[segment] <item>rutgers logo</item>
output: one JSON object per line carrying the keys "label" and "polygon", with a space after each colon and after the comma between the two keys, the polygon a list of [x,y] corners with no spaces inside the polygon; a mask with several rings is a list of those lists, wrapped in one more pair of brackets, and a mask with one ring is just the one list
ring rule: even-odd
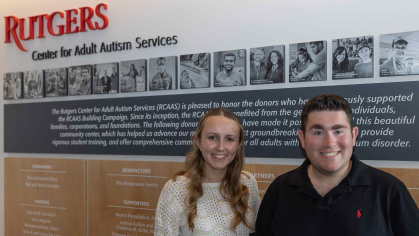
{"label": "rutgers logo", "polygon": [[[14,41],[21,51],[27,51],[21,44],[20,40],[26,41],[35,39],[35,22],[38,22],[38,38],[45,38],[45,28],[44,21],[47,20],[47,29],[50,35],[56,36],[60,36],[64,34],[69,34],[81,32],[86,32],[88,27],[91,30],[103,30],[108,26],[109,22],[108,18],[102,14],[101,10],[102,6],[107,11],[107,5],[103,3],[97,5],[95,9],[88,7],[83,7],[76,9],[65,10],[65,13],[58,11],[51,14],[46,14],[29,17],[29,36],[25,37],[25,18],[19,18],[15,16],[5,16],[5,33],[6,39],[4,43],[11,43],[11,37],[13,37]],[[66,25],[57,25],[58,32],[53,29],[53,23],[54,19],[57,15],[61,18],[65,19]],[[103,20],[103,25],[101,25],[97,22],[92,23],[92,17],[95,15]],[[77,18],[74,16],[79,14],[80,9],[80,21],[78,25]],[[73,31],[72,29],[72,24],[77,25]],[[16,32],[19,26],[19,34]]]}

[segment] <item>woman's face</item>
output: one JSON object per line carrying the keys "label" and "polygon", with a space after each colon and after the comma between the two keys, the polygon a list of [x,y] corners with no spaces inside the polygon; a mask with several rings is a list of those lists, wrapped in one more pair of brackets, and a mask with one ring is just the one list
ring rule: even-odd
{"label": "woman's face", "polygon": [[344,49],[341,53],[336,56],[337,60],[339,63],[343,61],[345,59],[346,53]]}
{"label": "woman's face", "polygon": [[201,137],[195,137],[195,142],[201,150],[205,163],[205,173],[209,175],[216,174],[225,174],[228,166],[234,159],[240,144],[240,128],[236,121],[232,120],[221,115],[216,116],[212,116],[207,119],[201,132]]}
{"label": "woman's face", "polygon": [[305,55],[301,54],[299,54],[298,57],[299,61],[303,63],[307,60],[306,59]]}
{"label": "woman's face", "polygon": [[276,53],[272,53],[270,59],[272,64],[275,65],[278,63],[278,55]]}

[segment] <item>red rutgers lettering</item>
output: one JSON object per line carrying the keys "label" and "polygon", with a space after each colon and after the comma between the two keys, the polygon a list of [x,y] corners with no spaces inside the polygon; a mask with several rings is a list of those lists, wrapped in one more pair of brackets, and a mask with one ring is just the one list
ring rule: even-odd
{"label": "red rutgers lettering", "polygon": [[[12,43],[11,39],[13,36],[13,40],[20,50],[27,51],[22,45],[20,40],[26,41],[35,39],[35,22],[38,22],[38,38],[45,38],[45,26],[44,21],[47,21],[47,29],[50,35],[55,36],[60,36],[64,34],[70,34],[87,31],[87,29],[94,30],[99,29],[101,30],[106,29],[109,23],[109,19],[102,13],[101,9],[107,10],[107,5],[103,3],[97,5],[95,9],[88,7],[83,7],[76,9],[65,10],[65,13],[60,11],[54,12],[50,15],[46,14],[28,17],[29,21],[29,35],[25,37],[25,18],[19,18],[15,16],[5,16],[5,39],[4,43]],[[54,27],[53,21],[58,17],[65,19],[65,25],[58,25]],[[92,19],[95,15],[103,21],[103,26],[98,25],[101,22],[92,22]],[[80,9],[80,18],[79,25],[77,25],[78,21],[76,16],[79,14]],[[19,35],[16,31],[19,26]],[[73,30],[71,29],[75,26]]]}

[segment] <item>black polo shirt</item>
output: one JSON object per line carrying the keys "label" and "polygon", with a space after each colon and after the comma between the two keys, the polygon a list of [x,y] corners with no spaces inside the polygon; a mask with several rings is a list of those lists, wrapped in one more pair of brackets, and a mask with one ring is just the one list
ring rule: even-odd
{"label": "black polo shirt", "polygon": [[323,197],[315,190],[308,176],[307,167],[311,164],[308,159],[298,168],[280,176],[270,185],[264,197],[260,207],[256,224],[256,234],[262,236],[274,235],[289,236],[327,236],[331,235],[342,236],[388,236],[392,235],[399,236],[419,236],[419,210],[413,199],[404,184],[393,176],[387,173],[366,165],[352,155],[352,167],[347,177],[343,178],[342,182]]}

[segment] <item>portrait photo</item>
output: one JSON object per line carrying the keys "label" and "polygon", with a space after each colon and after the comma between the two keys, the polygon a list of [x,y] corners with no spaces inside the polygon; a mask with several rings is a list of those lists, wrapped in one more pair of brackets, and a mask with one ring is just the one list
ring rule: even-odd
{"label": "portrait photo", "polygon": [[67,96],[67,81],[68,75],[66,66],[61,68],[47,69],[45,71],[45,93],[46,97],[50,97]]}
{"label": "portrait photo", "polygon": [[238,50],[234,50],[214,52],[214,87],[242,86],[246,84],[246,49],[239,49]]}
{"label": "portrait photo", "polygon": [[103,94],[118,93],[119,79],[119,74],[118,70],[119,68],[119,64],[118,62],[115,62],[111,63],[93,64],[93,88],[94,94]]}
{"label": "portrait photo", "polygon": [[177,89],[177,56],[171,56],[167,57],[163,57],[153,58],[149,59],[149,66],[150,76],[149,87],[149,91],[166,90],[172,90]]}
{"label": "portrait photo", "polygon": [[4,77],[4,98],[5,100],[9,100],[22,99],[22,94],[23,72],[15,72],[11,73],[5,73],[3,77]]}
{"label": "portrait photo", "polygon": [[180,56],[180,88],[183,89],[206,88],[210,87],[210,53],[199,53],[195,54],[188,54]]}
{"label": "portrait photo", "polygon": [[379,66],[380,77],[393,76],[411,75],[415,75],[419,74],[419,31],[412,31],[406,32],[380,35],[380,57],[379,61],[380,67]]}
{"label": "portrait photo", "polygon": [[303,43],[291,44],[289,46],[290,65],[289,66],[289,82],[295,82],[318,81],[327,81],[327,43],[324,39],[323,41],[315,41]]}
{"label": "portrait photo", "polygon": [[284,70],[285,62],[285,45],[277,45],[275,46],[269,46],[253,48],[250,49],[250,84],[253,85],[262,84],[281,83],[285,83],[285,68]]}
{"label": "portrait photo", "polygon": [[333,65],[332,70],[333,80],[343,79],[360,78],[374,78],[374,62],[373,58],[374,38],[371,34],[370,36],[353,37],[351,38],[336,39],[332,41],[332,59]]}
{"label": "portrait photo", "polygon": [[24,77],[23,82],[24,80],[23,87],[24,91],[23,96],[23,98],[28,99],[36,98],[40,98],[44,97],[44,75],[42,70],[30,70],[32,71],[28,71],[24,72]]}
{"label": "portrait photo", "polygon": [[69,96],[82,95],[88,95],[92,94],[92,88],[91,84],[92,78],[92,66],[90,65],[83,65],[79,66],[73,66],[69,67],[68,75],[68,92]]}
{"label": "portrait photo", "polygon": [[134,92],[139,92],[146,91],[147,85],[147,59],[137,59],[139,60],[122,61],[120,69],[120,79],[121,93]]}

